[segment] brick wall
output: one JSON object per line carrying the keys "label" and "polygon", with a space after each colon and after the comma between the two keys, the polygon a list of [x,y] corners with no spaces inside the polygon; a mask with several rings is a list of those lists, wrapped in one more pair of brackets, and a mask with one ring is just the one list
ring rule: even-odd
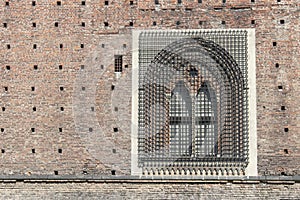
{"label": "brick wall", "polygon": [[[114,170],[117,175],[130,175],[131,77],[131,29],[146,29],[249,28],[256,28],[257,103],[258,139],[258,167],[259,175],[292,175],[299,174],[300,157],[299,122],[299,36],[300,28],[299,4],[298,0],[238,1],[211,1],[205,0],[201,2],[183,0],[179,6],[176,1],[159,1],[159,5],[155,5],[154,1],[109,1],[107,6],[103,0],[79,0],[61,1],[60,5],[55,1],[34,1],[2,0],[0,7],[0,71],[1,78],[0,87],[0,118],[1,138],[0,142],[1,156],[0,168],[2,175],[78,175],[85,173],[100,175],[110,175]],[[124,69],[118,78],[114,72],[114,55],[124,54]]]}

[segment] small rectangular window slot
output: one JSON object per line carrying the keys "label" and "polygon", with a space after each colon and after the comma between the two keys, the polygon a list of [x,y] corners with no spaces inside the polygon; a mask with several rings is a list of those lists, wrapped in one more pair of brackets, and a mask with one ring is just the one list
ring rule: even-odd
{"label": "small rectangular window slot", "polygon": [[133,26],[133,22],[131,21],[129,24],[129,26],[133,27],[131,26]]}
{"label": "small rectangular window slot", "polygon": [[35,128],[31,128],[31,132],[35,132]]}
{"label": "small rectangular window slot", "polygon": [[251,24],[254,25],[255,24],[255,20],[251,20]]}
{"label": "small rectangular window slot", "polygon": [[85,22],[82,22],[81,25],[83,27],[85,27]]}
{"label": "small rectangular window slot", "polygon": [[36,23],[35,22],[31,24],[33,25],[31,26],[36,27]]}
{"label": "small rectangular window slot", "polygon": [[4,28],[7,28],[7,23],[3,23]]}
{"label": "small rectangular window slot", "polygon": [[104,26],[107,27],[109,26],[109,23],[108,22],[104,22]]}
{"label": "small rectangular window slot", "polygon": [[58,171],[55,170],[54,173],[56,175],[58,175]]}
{"label": "small rectangular window slot", "polygon": [[109,1],[105,1],[104,4],[104,5],[108,6],[109,5]]}
{"label": "small rectangular window slot", "polygon": [[35,112],[36,111],[36,107],[33,107],[33,111]]}
{"label": "small rectangular window slot", "polygon": [[7,0],[5,3],[6,6],[9,6],[9,2]]}
{"label": "small rectangular window slot", "polygon": [[59,128],[59,132],[62,132],[63,131],[62,128]]}
{"label": "small rectangular window slot", "polygon": [[37,49],[37,45],[35,43],[33,46],[33,49]]}
{"label": "small rectangular window slot", "polygon": [[63,68],[63,66],[61,65],[59,65],[59,70],[62,70]]}
{"label": "small rectangular window slot", "polygon": [[281,106],[281,110],[286,110],[286,107],[285,106]]}
{"label": "small rectangular window slot", "polygon": [[118,111],[118,107],[115,107],[114,110],[117,111]]}
{"label": "small rectangular window slot", "polygon": [[115,153],[116,153],[116,149],[112,149],[112,152]]}
{"label": "small rectangular window slot", "polygon": [[8,87],[6,86],[5,85],[4,89],[7,93],[8,90]]}
{"label": "small rectangular window slot", "polygon": [[156,5],[159,5],[159,0],[156,0],[154,1]]}
{"label": "small rectangular window slot", "polygon": [[155,20],[153,23],[153,26],[156,26],[157,24],[157,22]]}
{"label": "small rectangular window slot", "polygon": [[276,63],[275,66],[277,68],[279,68],[279,63]]}
{"label": "small rectangular window slot", "polygon": [[273,42],[273,46],[277,46],[277,42]]}
{"label": "small rectangular window slot", "polygon": [[60,86],[60,91],[63,91],[64,89],[64,87]]}
{"label": "small rectangular window slot", "polygon": [[84,70],[85,67],[83,66],[85,65],[81,65],[81,70]]}
{"label": "small rectangular window slot", "polygon": [[134,5],[134,2],[132,1],[130,1],[130,5]]}
{"label": "small rectangular window slot", "polygon": [[112,130],[114,130],[114,132],[118,132],[118,128],[116,127]]}
{"label": "small rectangular window slot", "polygon": [[224,21],[222,21],[221,24],[224,25],[227,23]]}
{"label": "small rectangular window slot", "polygon": [[32,153],[35,154],[35,149],[32,149]]}
{"label": "small rectangular window slot", "polygon": [[36,6],[36,1],[32,1],[32,6]]}
{"label": "small rectangular window slot", "polygon": [[284,132],[288,132],[289,130],[289,128],[284,128]]}
{"label": "small rectangular window slot", "polygon": [[116,170],[111,170],[111,175],[116,175]]}
{"label": "small rectangular window slot", "polygon": [[202,0],[198,0],[198,3],[201,4],[202,2]]}
{"label": "small rectangular window slot", "polygon": [[62,153],[62,149],[58,149],[58,153],[62,154],[60,153]]}
{"label": "small rectangular window slot", "polygon": [[81,44],[80,47],[83,48],[84,48],[84,44]]}
{"label": "small rectangular window slot", "polygon": [[8,70],[10,70],[11,69],[9,65],[7,65],[6,68]]}
{"label": "small rectangular window slot", "polygon": [[115,55],[115,72],[122,72],[123,60],[123,59],[122,55]]}
{"label": "small rectangular window slot", "polygon": [[58,27],[58,22],[55,22],[54,26],[55,24],[55,27]]}
{"label": "small rectangular window slot", "polygon": [[64,107],[60,107],[60,110],[63,111],[64,111]]}
{"label": "small rectangular window slot", "polygon": [[91,111],[94,111],[94,107],[91,107]]}
{"label": "small rectangular window slot", "polygon": [[111,85],[111,89],[112,91],[116,88],[115,87],[114,85]]}
{"label": "small rectangular window slot", "polygon": [[251,3],[255,3],[255,0],[251,0]]}
{"label": "small rectangular window slot", "polygon": [[11,48],[10,44],[7,44],[7,49],[11,49]]}
{"label": "small rectangular window slot", "polygon": [[35,87],[31,87],[31,91],[35,91]]}
{"label": "small rectangular window slot", "polygon": [[280,20],[280,24],[284,24],[285,22],[285,20]]}
{"label": "small rectangular window slot", "polygon": [[93,128],[89,128],[89,132],[93,132]]}
{"label": "small rectangular window slot", "polygon": [[61,1],[57,1],[57,5],[60,6],[61,5]]}
{"label": "small rectangular window slot", "polygon": [[3,149],[1,149],[1,153],[5,153],[5,150]]}
{"label": "small rectangular window slot", "polygon": [[86,3],[87,2],[83,1],[82,0],[81,5],[86,5]]}
{"label": "small rectangular window slot", "polygon": [[281,91],[283,90],[283,86],[279,85],[281,86],[278,86],[278,90]]}
{"label": "small rectangular window slot", "polygon": [[2,107],[2,108],[3,113],[6,109],[5,107]]}
{"label": "small rectangular window slot", "polygon": [[1,128],[1,132],[4,132],[4,128]]}
{"label": "small rectangular window slot", "polygon": [[63,44],[61,44],[58,46],[62,49],[63,48]]}
{"label": "small rectangular window slot", "polygon": [[288,149],[284,149],[284,153],[286,154],[290,154],[289,153]]}
{"label": "small rectangular window slot", "polygon": [[34,65],[34,70],[37,70],[38,69],[38,65]]}
{"label": "small rectangular window slot", "polygon": [[82,87],[82,91],[85,91],[86,88],[84,87]]}

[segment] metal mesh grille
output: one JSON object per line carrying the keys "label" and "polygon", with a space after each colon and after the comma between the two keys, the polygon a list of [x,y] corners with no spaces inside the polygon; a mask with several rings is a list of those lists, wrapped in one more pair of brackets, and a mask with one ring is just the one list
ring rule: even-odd
{"label": "metal mesh grille", "polygon": [[247,88],[247,32],[242,30],[233,31],[145,31],[140,34],[139,41],[139,96],[138,115],[139,119],[138,146],[139,167],[163,169],[172,167],[181,168],[203,168],[207,167],[216,168],[230,165],[235,168],[240,167],[244,168],[247,164],[248,154],[248,114],[247,103],[248,97]]}

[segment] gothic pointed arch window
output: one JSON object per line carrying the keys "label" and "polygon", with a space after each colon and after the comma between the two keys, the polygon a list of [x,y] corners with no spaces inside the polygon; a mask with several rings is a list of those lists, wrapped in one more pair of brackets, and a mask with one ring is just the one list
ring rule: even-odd
{"label": "gothic pointed arch window", "polygon": [[256,164],[255,158],[256,152],[248,148],[254,144],[252,140],[256,132],[249,134],[249,127],[255,128],[255,114],[251,113],[252,102],[249,101],[249,91],[255,91],[255,86],[250,85],[249,81],[255,73],[248,68],[254,64],[249,57],[250,48],[249,43],[254,42],[248,37],[254,33],[248,30],[216,31],[196,31],[143,31],[137,32],[136,44],[139,50],[132,58],[137,62],[132,64],[137,67],[137,78],[133,77],[133,108],[133,123],[138,125],[133,127],[133,149],[132,168],[133,174],[156,175],[169,175],[173,174],[182,175],[227,175],[232,174],[236,175],[255,174]]}

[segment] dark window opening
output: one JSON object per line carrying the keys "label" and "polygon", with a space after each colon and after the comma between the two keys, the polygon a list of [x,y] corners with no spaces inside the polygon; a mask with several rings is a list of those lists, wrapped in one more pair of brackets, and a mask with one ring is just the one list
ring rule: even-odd
{"label": "dark window opening", "polygon": [[255,20],[251,20],[251,23],[252,25],[255,24]]}
{"label": "dark window opening", "polygon": [[122,72],[123,59],[122,55],[115,55],[115,72]]}
{"label": "dark window opening", "polygon": [[35,43],[33,46],[33,49],[36,49],[37,47],[37,45]]}
{"label": "dark window opening", "polygon": [[93,132],[93,128],[89,128],[89,132]]}
{"label": "dark window opening", "polygon": [[202,3],[202,0],[198,0],[198,3]]}
{"label": "dark window opening", "polygon": [[284,132],[288,132],[289,130],[289,128],[284,128]]}
{"label": "dark window opening", "polygon": [[57,1],[57,5],[60,6],[61,5],[61,1]]}
{"label": "dark window opening", "polygon": [[81,69],[83,70],[84,69],[84,65],[81,65]]}
{"label": "dark window opening", "polygon": [[62,153],[62,149],[58,149],[58,153]]}
{"label": "dark window opening", "polygon": [[111,175],[116,175],[116,170],[111,170]]}
{"label": "dark window opening", "polygon": [[32,1],[32,6],[36,6],[36,1]]}
{"label": "dark window opening", "polygon": [[9,2],[7,0],[5,3],[6,6],[9,6]]}
{"label": "dark window opening", "polygon": [[4,128],[1,128],[1,132],[4,132]]}
{"label": "dark window opening", "polygon": [[83,27],[85,27],[85,22],[82,22],[81,25]]}
{"label": "dark window opening", "polygon": [[285,22],[285,20],[280,20],[280,24],[284,24]]}
{"label": "dark window opening", "polygon": [[281,106],[281,110],[286,110],[285,106]]}
{"label": "dark window opening", "polygon": [[63,68],[63,66],[61,65],[59,65],[59,70],[62,70]]}
{"label": "dark window opening", "polygon": [[5,86],[4,89],[6,91],[8,91],[8,87]]}
{"label": "dark window opening", "polygon": [[83,48],[84,48],[84,44],[81,44],[80,47]]}
{"label": "dark window opening", "polygon": [[33,25],[31,26],[36,27],[36,23],[35,22],[31,24]]}
{"label": "dark window opening", "polygon": [[61,86],[60,89],[62,92],[64,89],[64,87]]}
{"label": "dark window opening", "polygon": [[3,23],[4,28],[7,28],[7,23]]}
{"label": "dark window opening", "polygon": [[111,85],[111,90],[114,90],[115,88],[115,86],[113,85]]}
{"label": "dark window opening", "polygon": [[91,107],[91,111],[94,111],[94,107]]}
{"label": "dark window opening", "polygon": [[56,175],[58,175],[58,171],[55,170],[54,173]]}
{"label": "dark window opening", "polygon": [[221,24],[225,25],[227,23],[224,21],[222,21]]}
{"label": "dark window opening", "polygon": [[180,4],[182,3],[182,0],[177,0],[177,3]]}
{"label": "dark window opening", "polygon": [[180,25],[180,21],[176,21],[176,25],[179,26]]}
{"label": "dark window opening", "polygon": [[35,149],[32,149],[32,153],[34,154],[35,153]]}
{"label": "dark window opening", "polygon": [[279,63],[276,63],[275,66],[277,68],[279,68]]}
{"label": "dark window opening", "polygon": [[55,27],[58,27],[58,22],[55,22]]}
{"label": "dark window opening", "polygon": [[222,3],[226,3],[226,0],[222,0]]}
{"label": "dark window opening", "polygon": [[59,128],[59,132],[62,132],[62,128]]}
{"label": "dark window opening", "polygon": [[251,0],[252,3],[256,2],[254,1],[256,0]]}
{"label": "dark window opening", "polygon": [[105,1],[104,3],[106,6],[109,5],[109,1]]}
{"label": "dark window opening", "polygon": [[104,26],[107,27],[109,26],[109,23],[108,22],[104,22]]}
{"label": "dark window opening", "polygon": [[34,65],[34,70],[37,70],[38,69],[38,65]]}
{"label": "dark window opening", "polygon": [[34,91],[35,91],[35,87],[31,87],[31,90]]}
{"label": "dark window opening", "polygon": [[62,48],[63,48],[63,44],[60,44],[59,47]]}
{"label": "dark window opening", "polygon": [[85,91],[86,88],[84,87],[82,87],[82,91]]}
{"label": "dark window opening", "polygon": [[2,151],[0,152],[5,153],[5,150],[3,149],[0,150]]}
{"label": "dark window opening", "polygon": [[153,23],[153,26],[156,26],[157,24],[155,20]]}
{"label": "dark window opening", "polygon": [[289,153],[288,149],[284,149],[284,153],[287,154]]}
{"label": "dark window opening", "polygon": [[133,26],[133,22],[131,22],[130,21],[129,26]]}
{"label": "dark window opening", "polygon": [[60,107],[60,110],[63,111],[64,111],[64,107]]}
{"label": "dark window opening", "polygon": [[10,70],[10,66],[7,65],[6,68],[8,70]]}
{"label": "dark window opening", "polygon": [[87,2],[83,1],[82,0],[81,5],[86,5],[86,3]]}
{"label": "dark window opening", "polygon": [[36,107],[33,107],[33,111],[35,112],[36,111]]}
{"label": "dark window opening", "polygon": [[158,5],[159,4],[159,0],[155,0],[155,4]]}
{"label": "dark window opening", "polygon": [[115,131],[113,132],[118,132],[118,128],[115,127],[113,130]]}
{"label": "dark window opening", "polygon": [[277,42],[273,42],[273,46],[277,46]]}
{"label": "dark window opening", "polygon": [[283,89],[283,86],[280,85],[279,87],[278,85],[278,89],[281,90]]}
{"label": "dark window opening", "polygon": [[130,1],[130,5],[133,5],[135,3],[132,1]]}
{"label": "dark window opening", "polygon": [[11,49],[11,48],[10,44],[7,44],[7,49]]}
{"label": "dark window opening", "polygon": [[5,107],[2,107],[2,108],[3,113],[6,109]]}
{"label": "dark window opening", "polygon": [[35,132],[35,128],[31,128],[31,132]]}

